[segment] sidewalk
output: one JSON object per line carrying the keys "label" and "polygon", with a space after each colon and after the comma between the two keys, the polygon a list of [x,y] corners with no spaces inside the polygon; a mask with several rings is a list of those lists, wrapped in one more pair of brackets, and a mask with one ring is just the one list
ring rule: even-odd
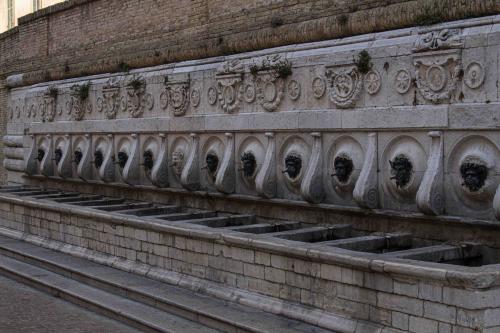
{"label": "sidewalk", "polygon": [[9,279],[0,275],[0,333],[139,333],[140,331],[128,327],[122,324],[93,313],[57,298],[51,296]]}

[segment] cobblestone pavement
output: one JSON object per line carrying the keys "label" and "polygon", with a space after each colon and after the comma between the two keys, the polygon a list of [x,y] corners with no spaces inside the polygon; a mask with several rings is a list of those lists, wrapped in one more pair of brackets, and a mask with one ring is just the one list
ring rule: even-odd
{"label": "cobblestone pavement", "polygon": [[128,327],[122,324],[98,315],[59,299],[4,277],[0,275],[0,333],[7,333],[125,333],[140,333],[140,331]]}

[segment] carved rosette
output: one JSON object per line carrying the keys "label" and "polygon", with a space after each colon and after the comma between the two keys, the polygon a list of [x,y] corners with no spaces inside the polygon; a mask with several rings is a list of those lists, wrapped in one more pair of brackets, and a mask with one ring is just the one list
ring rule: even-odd
{"label": "carved rosette", "polygon": [[256,98],[259,105],[261,105],[264,110],[270,112],[275,111],[279,106],[283,99],[285,92],[285,78],[280,75],[278,68],[283,67],[291,66],[289,60],[286,59],[279,55],[275,55],[271,56],[267,56],[262,62],[254,78],[256,89]]}
{"label": "carved rosette", "polygon": [[329,67],[326,71],[326,75],[328,82],[330,99],[338,108],[346,108],[353,107],[359,99],[363,83],[362,76],[355,66],[349,66],[347,67]]}
{"label": "carved rosette", "polygon": [[119,92],[120,94],[120,88],[118,84],[113,84],[109,83],[103,88],[102,92],[104,101],[103,104],[103,108],[107,118],[112,119],[116,118],[120,105]]}
{"label": "carved rosette", "polygon": [[241,87],[243,79],[243,74],[244,68],[242,63],[238,60],[224,62],[218,70],[216,75],[217,87],[217,93],[220,107],[222,108],[225,113],[233,113],[239,109],[242,98],[243,92]]}
{"label": "carved rosette", "polygon": [[416,79],[417,87],[424,98],[434,103],[439,103],[445,101],[449,101],[452,96],[454,96],[462,70],[462,66],[460,54],[454,51],[443,53],[433,53],[415,57],[414,62],[416,69]]}
{"label": "carved rosette", "polygon": [[168,103],[167,104],[171,106],[173,110],[174,116],[183,116],[186,112],[189,105],[190,99],[190,81],[188,77],[186,80],[166,82],[166,87]]}

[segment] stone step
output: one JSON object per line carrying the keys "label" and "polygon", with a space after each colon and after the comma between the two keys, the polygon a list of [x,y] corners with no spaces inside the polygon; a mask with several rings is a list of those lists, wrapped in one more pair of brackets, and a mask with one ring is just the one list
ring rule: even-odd
{"label": "stone step", "polygon": [[152,203],[144,202],[131,202],[129,203],[125,203],[109,205],[100,205],[88,207],[94,209],[111,212],[119,212],[121,211],[137,209],[148,208],[152,207],[153,205]]}
{"label": "stone step", "polygon": [[349,225],[338,225],[330,227],[311,227],[300,229],[291,230],[279,232],[273,232],[266,235],[285,239],[289,240],[305,242],[320,242],[324,241],[337,239],[342,238],[346,238],[350,236],[351,226]]}
{"label": "stone step", "polygon": [[164,206],[159,206],[146,208],[142,208],[126,210],[116,212],[120,214],[131,215],[146,217],[155,215],[166,214],[176,213],[181,210],[181,206],[170,205],[166,205]]}
{"label": "stone step", "polygon": [[70,192],[66,193],[62,192],[60,192],[56,194],[52,194],[48,195],[46,194],[31,196],[31,198],[36,199],[48,199],[67,198],[73,198],[77,197],[81,195],[81,193],[76,193]]}
{"label": "stone step", "polygon": [[60,191],[56,190],[38,190],[34,191],[30,191],[18,193],[17,195],[22,197],[25,196],[33,197],[43,195],[51,195],[60,193]]}
{"label": "stone step", "polygon": [[156,219],[164,220],[169,221],[182,221],[196,219],[210,218],[215,217],[217,216],[217,212],[211,211],[202,211],[200,212],[194,212],[180,213],[164,214],[160,215],[148,216],[148,217]]}
{"label": "stone step", "polygon": [[104,197],[100,195],[82,195],[78,197],[71,197],[67,198],[65,197],[61,198],[51,199],[53,201],[59,203],[73,204],[85,201],[96,200],[102,199]]}
{"label": "stone step", "polygon": [[189,223],[214,228],[219,228],[233,226],[248,225],[255,224],[255,215],[235,215],[233,216],[226,216],[207,218],[194,219],[190,220],[179,221],[176,223]]}
{"label": "stone step", "polygon": [[281,232],[285,231],[298,229],[304,226],[303,224],[298,222],[290,222],[288,223],[279,223],[275,224],[267,223],[262,223],[249,225],[245,225],[224,227],[223,229],[229,229],[227,230],[237,231],[245,233],[262,234],[266,233]]}
{"label": "stone step", "polygon": [[232,333],[334,333],[324,329],[301,322],[265,312],[248,306],[232,303],[198,293],[176,286],[161,282],[106,266],[24,242],[0,236],[0,255],[6,256],[71,279],[89,286],[137,302],[141,302],[148,306],[165,311],[173,315],[203,324],[223,332]]}
{"label": "stone step", "polygon": [[134,327],[145,332],[158,333],[219,333],[223,331],[213,329],[201,324],[169,313],[136,301],[93,287],[56,273],[5,256],[0,256],[0,274],[70,302]]}
{"label": "stone step", "polygon": [[108,199],[96,200],[92,200],[74,203],[74,205],[81,206],[95,206],[110,205],[121,204],[126,201],[124,200],[126,199],[120,198],[116,199]]}

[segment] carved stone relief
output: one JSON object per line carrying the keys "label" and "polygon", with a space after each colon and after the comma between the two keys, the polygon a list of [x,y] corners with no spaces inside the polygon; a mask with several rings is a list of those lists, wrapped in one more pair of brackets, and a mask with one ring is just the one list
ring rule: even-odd
{"label": "carved stone relief", "polygon": [[457,142],[451,151],[448,160],[447,165],[449,176],[448,182],[451,182],[454,191],[460,203],[475,211],[486,211],[490,209],[498,185],[497,180],[497,162],[500,157],[500,152],[497,146],[487,136],[470,135]]}
{"label": "carved stone relief", "polygon": [[216,75],[217,87],[217,91],[219,103],[220,106],[225,113],[232,113],[239,110],[243,92],[241,90],[241,86],[243,78],[244,67],[240,60],[237,59],[231,60],[224,63],[218,68]]}
{"label": "carved stone relief", "polygon": [[350,66],[343,66],[327,67],[326,76],[328,80],[328,84],[330,100],[339,108],[346,108],[353,107],[356,103],[360,96],[363,84],[362,80],[362,76],[354,65]]}
{"label": "carved stone relief", "polygon": [[185,115],[189,105],[190,101],[190,82],[189,75],[181,78],[175,78],[174,80],[170,80],[170,78],[165,82],[168,99],[168,103],[173,110],[174,116],[181,116]]}
{"label": "carved stone relief", "polygon": [[191,140],[189,148],[189,154],[181,175],[181,183],[184,188],[190,191],[198,190],[200,187],[200,172],[199,149],[199,141],[200,139],[198,135],[194,133],[190,134]]}
{"label": "carved stone relief", "polygon": [[268,140],[263,164],[260,171],[256,176],[255,183],[256,189],[260,196],[267,198],[272,198],[276,196],[277,187],[276,160],[276,141],[275,134],[271,132],[264,133]]}
{"label": "carved stone relief", "polygon": [[56,173],[59,177],[66,178],[70,178],[72,175],[72,158],[71,143],[71,139],[69,135],[66,135],[62,137],[55,137],[54,142],[55,149],[54,156]]}
{"label": "carved stone relief", "polygon": [[353,199],[361,208],[376,209],[379,205],[378,173],[378,137],[376,133],[369,133],[367,137],[367,146],[362,169],[353,191]]}
{"label": "carved stone relief", "polygon": [[387,207],[394,205],[398,202],[402,204],[406,204],[411,205],[415,204],[415,197],[421,183],[426,168],[427,154],[425,150],[417,139],[409,135],[402,135],[391,139],[386,146],[380,160],[380,167],[382,172],[383,186],[385,194],[390,196],[384,202]]}
{"label": "carved stone relief", "polygon": [[72,120],[78,121],[83,120],[86,112],[90,113],[92,109],[91,103],[90,103],[88,95],[86,96],[81,92],[82,86],[73,86],[70,91],[70,100],[66,103],[67,113],[71,115]]}
{"label": "carved stone relief", "polygon": [[288,93],[291,99],[295,101],[296,100],[298,100],[301,94],[301,86],[299,81],[295,80],[290,80],[288,83],[287,87]]}
{"label": "carved stone relief", "polygon": [[72,147],[73,155],[72,163],[75,167],[75,173],[77,177],[86,180],[92,180],[92,173],[94,158],[94,154],[92,151],[92,146],[91,139],[90,135],[87,134],[83,136],[77,136],[73,137]]}
{"label": "carved stone relief", "polygon": [[116,140],[117,143],[115,151],[117,152],[115,160],[118,167],[118,170],[124,182],[130,185],[136,185],[140,184],[140,163],[141,159],[140,154],[139,137],[136,133],[129,136],[117,137]]}
{"label": "carved stone relief", "polygon": [[410,90],[412,82],[412,78],[410,73],[408,70],[402,69],[396,73],[395,78],[395,83],[394,81],[396,91],[400,94],[404,94],[408,92]]}
{"label": "carved stone relief", "polygon": [[144,79],[136,77],[133,77],[125,87],[126,95],[126,110],[133,118],[137,118],[142,117],[145,109],[151,110],[154,106],[154,101],[153,97],[150,93],[146,93],[146,83]]}
{"label": "carved stone relief", "polygon": [[480,63],[476,62],[471,62],[466,68],[464,74],[464,81],[465,85],[471,89],[477,89],[483,85],[485,78],[485,71],[483,67]]}
{"label": "carved stone relief", "polygon": [[229,194],[235,192],[236,175],[235,170],[234,145],[234,135],[231,133],[225,133],[225,144],[222,161],[221,161],[219,170],[217,172],[215,182],[215,187],[219,192]]}
{"label": "carved stone relief", "polygon": [[260,65],[256,67],[257,69],[256,73],[253,73],[256,87],[256,98],[259,105],[266,111],[271,112],[276,110],[279,106],[283,99],[285,91],[285,82],[286,78],[280,72],[278,68],[291,67],[290,61],[278,54],[276,55],[268,56],[263,59]]}
{"label": "carved stone relief", "polygon": [[190,143],[185,136],[179,136],[173,138],[169,150],[170,154],[168,163],[170,176],[169,177],[171,185],[180,185],[181,176],[189,154],[190,150]]}
{"label": "carved stone relief", "polygon": [[226,143],[224,143],[223,139],[218,136],[211,136],[206,138],[201,151],[201,155],[200,160],[202,183],[203,187],[210,189],[215,189],[216,181],[219,171],[221,168],[226,149]]}
{"label": "carved stone relief", "polygon": [[381,77],[377,70],[372,69],[367,73],[366,74],[364,80],[365,87],[368,94],[373,95],[377,93],[380,90],[381,86]]}
{"label": "carved stone relief", "polygon": [[317,99],[319,99],[323,97],[326,91],[326,84],[325,80],[321,77],[315,77],[312,82],[312,86],[313,96]]}
{"label": "carved stone relief", "polygon": [[[57,88],[53,87],[49,87],[43,96],[43,110],[44,108],[43,117],[43,121],[53,122],[55,118],[56,114],[57,102],[57,97],[58,93]],[[27,113],[31,114],[31,108],[27,108]]]}
{"label": "carved stone relief", "polygon": [[321,133],[317,132],[314,132],[310,134],[313,138],[313,144],[310,157],[304,177],[302,181],[300,190],[302,198],[306,201],[313,203],[319,203],[323,201],[325,193],[323,186],[323,171],[322,156],[323,152],[322,147],[322,140]]}
{"label": "carved stone relief", "polygon": [[256,137],[251,135],[245,137],[239,144],[236,154],[236,163],[238,174],[238,179],[248,191],[256,191],[256,178],[263,166],[266,152],[263,143]]}
{"label": "carved stone relief", "polygon": [[308,143],[301,136],[293,135],[284,140],[279,153],[278,162],[278,171],[281,175],[280,182],[285,185],[288,190],[292,193],[299,196],[301,195],[301,184],[308,167],[308,164],[310,160],[311,153],[311,149]]}
{"label": "carved stone relief", "polygon": [[457,84],[460,78],[462,67],[460,54],[453,51],[445,51],[445,53],[435,53],[415,56],[414,61],[416,68],[416,83],[420,93],[425,99],[434,103],[439,103],[445,101],[449,101],[451,97],[455,94],[457,88]]}
{"label": "carved stone relief", "polygon": [[[155,186],[160,187],[166,187],[169,185],[168,172],[168,163],[169,165],[168,157],[168,153],[167,138],[165,134],[159,134],[160,140],[160,144],[157,148],[156,140],[152,141],[147,140],[143,149],[144,153],[143,154],[145,161],[144,160],[145,168],[145,172],[147,176]],[[146,160],[148,151],[151,155],[152,162],[150,167],[152,168],[146,167]]]}
{"label": "carved stone relief", "polygon": [[197,88],[193,88],[193,89],[191,92],[191,104],[193,107],[197,107],[200,105],[201,99],[201,94],[199,89]]}
{"label": "carved stone relief", "polygon": [[413,50],[415,52],[432,51],[440,49],[459,48],[463,47],[463,41],[460,29],[444,29],[439,31],[433,31],[420,36],[418,38],[415,43]]}
{"label": "carved stone relief", "polygon": [[113,182],[115,179],[115,165],[114,144],[114,140],[113,135],[109,134],[105,136],[97,136],[93,141],[92,139],[94,148],[93,150],[94,158],[93,163],[97,173],[99,179],[105,182]]}
{"label": "carved stone relief", "polygon": [[212,87],[209,87],[207,93],[207,100],[210,105],[214,105],[217,103],[218,95],[216,88]]}
{"label": "carved stone relief", "polygon": [[347,135],[342,135],[333,141],[325,159],[325,169],[328,175],[325,175],[329,181],[331,187],[339,197],[347,201],[351,199],[353,190],[360,173],[364,159],[364,151],[361,145],[355,137]]}
{"label": "carved stone relief", "polygon": [[103,96],[102,107],[104,111],[107,118],[111,119],[115,119],[120,106],[120,98],[119,100],[120,92],[120,87],[118,82],[110,79],[107,84],[103,87],[102,92]]}

